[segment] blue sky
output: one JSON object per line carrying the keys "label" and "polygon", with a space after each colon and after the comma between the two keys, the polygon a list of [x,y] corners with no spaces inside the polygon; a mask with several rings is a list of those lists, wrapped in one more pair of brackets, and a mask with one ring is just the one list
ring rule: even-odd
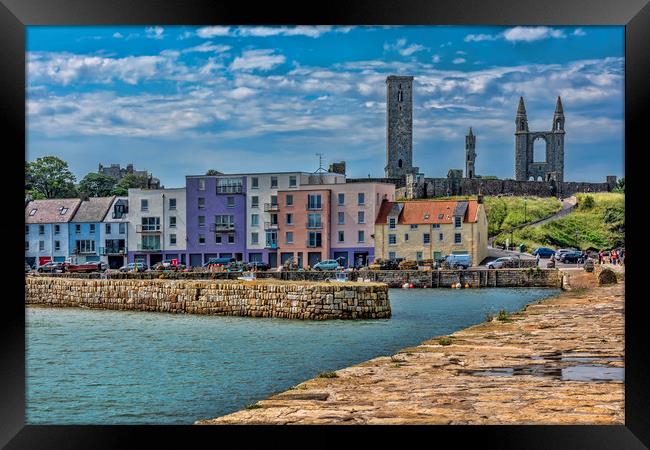
{"label": "blue sky", "polygon": [[561,95],[566,116],[565,179],[569,181],[604,181],[606,174],[624,176],[624,27],[477,27],[437,26],[355,27],[230,27],[222,26],[200,27],[165,26],[135,27],[28,27],[27,31],[27,160],[52,154],[67,160],[78,180],[100,163],[134,163],[137,168],[150,170],[167,187],[184,186],[184,176],[216,169],[225,172],[315,170],[318,166],[317,153],[323,153],[326,164],[345,159],[349,177],[383,176],[385,161],[385,77],[391,74],[414,75],[414,164],[429,177],[445,177],[449,168],[464,168],[464,137],[470,125],[477,137],[477,174],[514,178],[514,119],[519,95],[525,98],[530,130],[550,130],[557,95]]}

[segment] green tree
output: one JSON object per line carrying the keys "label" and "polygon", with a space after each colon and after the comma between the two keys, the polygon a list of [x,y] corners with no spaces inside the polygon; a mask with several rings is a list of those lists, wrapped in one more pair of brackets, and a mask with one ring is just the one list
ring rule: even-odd
{"label": "green tree", "polygon": [[218,171],[213,169],[210,169],[206,172],[206,176],[214,176],[219,175],[222,173]]}
{"label": "green tree", "polygon": [[128,188],[148,188],[148,177],[129,173],[122,178],[113,189],[111,192],[112,195],[116,195],[123,196],[128,195]]}
{"label": "green tree", "polygon": [[74,184],[76,180],[75,177],[69,169],[67,162],[53,156],[45,156],[27,164],[26,173],[26,182],[30,183],[30,192],[33,198],[69,198],[77,196],[77,192]]}
{"label": "green tree", "polygon": [[623,177],[618,180],[617,181],[615,188],[612,190],[615,192],[625,193],[625,177]]}
{"label": "green tree", "polygon": [[594,199],[591,195],[587,195],[582,198],[579,203],[579,207],[584,210],[592,209],[594,207],[595,203]]}
{"label": "green tree", "polygon": [[109,196],[116,185],[116,181],[114,178],[104,174],[96,173],[88,173],[81,181],[78,188],[79,192],[87,195],[91,197],[100,197]]}

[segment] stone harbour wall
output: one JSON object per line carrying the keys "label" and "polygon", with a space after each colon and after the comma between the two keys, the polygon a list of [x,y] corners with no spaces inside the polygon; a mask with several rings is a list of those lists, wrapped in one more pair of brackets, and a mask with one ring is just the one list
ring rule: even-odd
{"label": "stone harbour wall", "polygon": [[[468,284],[473,287],[561,287],[561,278],[558,269],[530,268],[481,269],[453,270],[368,270],[349,272],[349,279],[354,282],[368,280],[373,283],[384,283],[391,287],[400,287],[406,282],[413,283],[416,288],[435,288],[439,287],[448,288],[454,283]],[[146,272],[142,273],[110,273],[110,280],[158,280],[161,275],[167,280],[235,280],[242,274],[233,272],[164,272]],[[335,277],[335,271],[310,271],[272,272],[257,272],[258,282],[276,280],[289,281],[322,282]],[[99,273],[83,274],[30,274],[27,278],[100,279],[103,275]],[[534,265],[536,260],[522,260],[522,263],[530,261]]]}
{"label": "stone harbour wall", "polygon": [[54,307],[83,307],[118,310],[131,310],[216,315],[287,318],[312,320],[389,318],[391,314],[387,285],[377,283],[305,283],[259,280],[252,282],[232,280],[197,280],[97,279],[43,276],[27,276],[25,282],[25,300],[27,305],[38,305]]}

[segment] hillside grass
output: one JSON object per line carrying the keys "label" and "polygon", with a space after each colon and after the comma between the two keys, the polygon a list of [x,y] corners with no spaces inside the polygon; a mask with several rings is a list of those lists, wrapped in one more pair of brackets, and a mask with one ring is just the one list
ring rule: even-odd
{"label": "hillside grass", "polygon": [[484,199],[488,223],[488,234],[492,236],[501,232],[522,224],[549,216],[559,211],[562,207],[561,201],[554,197],[531,197],[509,196],[495,197],[497,196],[486,196]]}
{"label": "hillside grass", "polygon": [[[576,194],[578,201],[578,206],[577,210],[558,220],[539,226],[530,226],[514,231],[512,238],[514,245],[525,244],[529,250],[541,246],[556,248],[574,247],[583,250],[605,250],[625,245],[625,204],[624,193],[594,193],[592,194]],[[511,235],[508,233],[495,238],[495,245],[503,244]]]}

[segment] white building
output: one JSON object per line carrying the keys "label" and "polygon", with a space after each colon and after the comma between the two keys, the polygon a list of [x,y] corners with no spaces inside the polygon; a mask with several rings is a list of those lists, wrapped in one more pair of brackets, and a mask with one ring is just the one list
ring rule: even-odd
{"label": "white building", "polygon": [[128,202],[129,209],[128,218],[128,262],[143,262],[150,266],[163,260],[176,259],[186,264],[186,188],[171,188],[169,189],[129,189]]}
{"label": "white building", "polygon": [[102,229],[100,235],[101,240],[100,245],[100,250],[101,260],[106,263],[110,268],[115,269],[125,265],[127,260],[128,227],[129,223],[128,214],[128,197],[115,197],[101,225]]}

